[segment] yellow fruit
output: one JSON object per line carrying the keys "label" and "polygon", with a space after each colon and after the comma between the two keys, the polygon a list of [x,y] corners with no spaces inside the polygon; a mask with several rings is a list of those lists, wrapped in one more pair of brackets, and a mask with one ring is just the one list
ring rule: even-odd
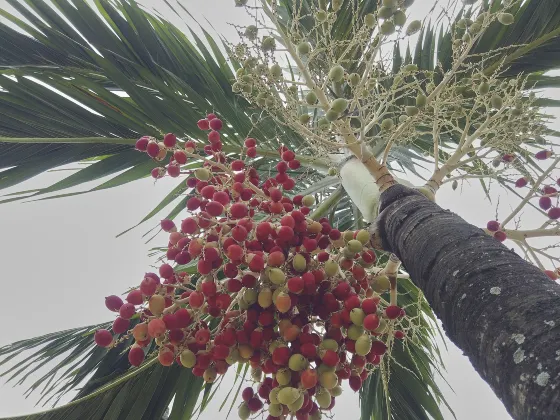
{"label": "yellow fruit", "polygon": [[307,264],[306,260],[304,256],[300,254],[296,254],[293,259],[292,264],[294,269],[299,272],[303,272],[306,268]]}
{"label": "yellow fruit", "polygon": [[302,408],[304,401],[304,397],[302,392],[301,394],[295,402],[287,406],[290,412],[295,412]]}
{"label": "yellow fruit", "polygon": [[281,388],[277,387],[275,388],[274,388],[270,391],[269,398],[271,404],[279,405],[280,404],[278,400],[278,393],[280,392]]}
{"label": "yellow fruit", "polygon": [[331,389],[335,387],[338,383],[338,376],[333,372],[323,372],[319,377],[319,382],[321,386],[327,389]]}
{"label": "yellow fruit", "polygon": [[301,371],[305,369],[307,365],[307,360],[303,355],[299,354],[293,354],[290,358],[288,364],[289,368],[293,371],[297,371],[297,372]]}
{"label": "yellow fruit", "polygon": [[348,327],[347,332],[347,336],[352,340],[357,340],[364,332],[364,331],[363,327],[359,326],[353,324]]}
{"label": "yellow fruit", "polygon": [[382,121],[381,126],[382,130],[387,131],[391,130],[394,126],[394,123],[392,119],[388,118],[387,118]]}
{"label": "yellow fruit", "polygon": [[267,268],[266,272],[267,272],[268,277],[271,282],[276,285],[281,285],[285,284],[286,280],[286,276],[284,272],[280,269],[275,267],[271,268]]}
{"label": "yellow fruit", "polygon": [[216,371],[213,367],[210,367],[206,369],[203,374],[203,378],[206,383],[213,383],[215,380],[217,376],[217,372]]}
{"label": "yellow fruit", "polygon": [[246,402],[242,402],[238,409],[238,415],[241,420],[244,420],[249,419],[251,413],[249,408]]}
{"label": "yellow fruit", "polygon": [[272,292],[270,288],[264,288],[259,292],[257,301],[258,301],[259,306],[263,308],[267,308],[272,305]]}
{"label": "yellow fruit", "polygon": [[339,267],[338,263],[333,260],[330,259],[325,262],[325,272],[327,276],[331,277],[337,275],[339,271]]}
{"label": "yellow fruit", "polygon": [[347,245],[348,250],[353,254],[359,253],[362,251],[363,247],[362,243],[359,240],[353,239],[349,241]]}
{"label": "yellow fruit", "polygon": [[339,347],[338,343],[333,339],[324,339],[319,345],[319,349],[324,350],[329,350],[338,351]]}
{"label": "yellow fruit", "polygon": [[364,311],[360,308],[355,308],[351,310],[350,314],[350,318],[353,324],[358,326],[362,326],[365,315]]}
{"label": "yellow fruit", "polygon": [[278,370],[275,377],[277,381],[280,385],[284,386],[289,384],[291,380],[291,372],[288,368],[283,368]]}
{"label": "yellow fruit", "polygon": [[316,14],[315,15],[316,20],[321,23],[325,22],[327,20],[328,16],[327,12],[323,10],[318,10]]}
{"label": "yellow fruit", "polygon": [[187,368],[193,368],[196,363],[196,357],[194,353],[190,350],[186,349],[181,352],[180,356],[180,360],[182,365]]}
{"label": "yellow fruit", "polygon": [[390,287],[390,281],[388,277],[384,275],[383,275],[376,277],[374,280],[373,287],[372,285],[373,290],[379,293],[381,293],[389,289]]}
{"label": "yellow fruit", "polygon": [[133,336],[136,341],[144,341],[149,338],[148,337],[148,325],[145,323],[142,323],[135,325],[132,331]]}
{"label": "yellow fruit", "polygon": [[360,241],[363,245],[366,245],[370,240],[370,235],[368,231],[364,230],[359,230],[356,236],[356,240]]}
{"label": "yellow fruit", "polygon": [[269,411],[270,416],[276,417],[280,417],[281,416],[283,412],[283,408],[281,404],[276,404],[271,402],[271,403],[268,408],[268,413]]}
{"label": "yellow fruit", "polygon": [[316,401],[320,408],[326,409],[330,406],[332,397],[331,398],[331,394],[327,390],[323,388],[319,388],[316,392],[315,397]]}
{"label": "yellow fruit", "polygon": [[198,168],[196,169],[195,170],[195,177],[199,180],[203,181],[207,181],[211,178],[212,174],[211,173],[208,169],[204,168]]}
{"label": "yellow fruit", "polygon": [[364,334],[359,337],[356,341],[355,346],[356,354],[363,356],[367,355],[370,352],[372,345],[371,339],[369,335]]}
{"label": "yellow fruit", "polygon": [[314,205],[315,203],[315,197],[312,195],[307,195],[302,198],[302,204],[307,207],[310,207]]}
{"label": "yellow fruit", "polygon": [[256,303],[258,294],[256,290],[248,288],[243,293],[243,300],[249,305]]}
{"label": "yellow fruit", "polygon": [[308,225],[307,230],[310,233],[315,234],[319,233],[323,229],[322,225],[318,222],[316,221],[314,221]]}
{"label": "yellow fruit", "polygon": [[163,296],[159,295],[154,295],[150,298],[149,302],[148,307],[150,311],[154,316],[158,316],[162,314],[165,308],[165,299]]}
{"label": "yellow fruit", "polygon": [[380,323],[378,327],[373,332],[380,334],[385,332],[388,326],[386,321],[384,320],[386,319],[380,319]]}
{"label": "yellow fruit", "polygon": [[301,391],[295,388],[291,387],[286,387],[281,389],[277,396],[278,400],[281,404],[288,405],[292,404],[300,397],[301,393]]}
{"label": "yellow fruit", "polygon": [[238,349],[234,348],[232,349],[230,349],[230,353],[226,359],[224,360],[230,365],[232,365],[236,363],[241,360]]}
{"label": "yellow fruit", "polygon": [[338,385],[329,390],[330,394],[334,397],[337,397],[341,395],[343,391],[341,387],[341,386]]}
{"label": "yellow fruit", "polygon": [[344,69],[343,67],[339,65],[335,65],[330,69],[329,74],[329,79],[335,82],[340,82],[343,80],[344,76]]}
{"label": "yellow fruit", "polygon": [[240,357],[244,359],[249,359],[253,356],[254,352],[253,348],[250,346],[246,344],[241,344],[243,345],[239,345],[238,349]]}

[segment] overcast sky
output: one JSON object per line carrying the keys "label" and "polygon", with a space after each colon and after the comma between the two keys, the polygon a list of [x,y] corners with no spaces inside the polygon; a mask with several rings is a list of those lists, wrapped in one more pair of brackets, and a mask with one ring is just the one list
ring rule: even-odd
{"label": "overcast sky", "polygon": [[[149,248],[166,242],[162,236],[159,242],[145,245],[141,235],[154,225],[154,220],[117,239],[115,235],[136,223],[156,205],[177,182],[163,179],[155,184],[148,179],[119,188],[62,199],[0,205],[0,235],[2,276],[5,287],[10,284],[16,294],[12,299],[4,290],[2,304],[4,326],[0,335],[0,345],[58,330],[98,323],[113,319],[103,304],[105,295],[120,293],[139,282],[142,275],[153,261],[147,255]],[[444,361],[447,367],[446,378],[454,392],[444,382],[440,381],[445,396],[460,420],[480,419],[505,420],[510,419],[501,403],[473,369],[469,362],[453,344],[447,342],[448,352],[442,347]],[[472,223],[481,226],[494,217],[496,207],[485,200],[476,181],[472,187],[453,192],[448,186],[438,194],[438,203],[457,212]],[[187,8],[202,23],[205,16],[219,32],[230,38],[236,33],[227,23],[231,22],[242,23],[245,19],[242,9],[233,7],[233,0],[182,0]],[[36,395],[24,400],[22,394],[26,388],[0,384],[0,417],[35,412]],[[334,408],[335,418],[357,419],[359,415],[357,395],[347,389]],[[9,190],[2,190],[1,194],[47,186],[71,172],[50,172]],[[162,0],[144,0],[142,4],[151,5],[179,26],[182,22],[169,11]],[[423,17],[433,1],[418,1],[413,11],[414,16]],[[211,406],[201,419],[220,418],[216,406]],[[508,197],[501,197],[501,209],[505,214],[509,208]],[[227,385],[214,396],[220,402],[227,392]],[[80,186],[84,189],[102,183],[98,181],[89,186]],[[0,0],[0,7],[6,7],[6,0]],[[446,412],[446,420],[452,416]]]}

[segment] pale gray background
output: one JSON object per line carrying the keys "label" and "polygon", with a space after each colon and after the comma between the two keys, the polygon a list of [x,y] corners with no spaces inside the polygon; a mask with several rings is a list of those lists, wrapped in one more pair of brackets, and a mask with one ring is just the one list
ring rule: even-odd
{"label": "pale gray background", "polygon": [[[149,178],[120,188],[62,199],[0,205],[0,261],[3,289],[2,300],[0,345],[58,330],[87,325],[113,319],[103,304],[105,295],[121,292],[140,281],[141,276],[153,261],[146,256],[149,247],[166,243],[162,236],[146,246],[141,235],[155,224],[150,222],[115,240],[115,235],[136,223],[164,197],[176,182],[164,179],[154,184]],[[469,362],[453,344],[447,341],[448,351],[441,344],[447,371],[446,378],[453,390],[440,380],[443,391],[459,420],[481,419],[506,420],[510,418],[501,403],[473,369]],[[470,190],[467,184],[462,192],[444,188],[437,197],[440,204],[457,212],[479,227],[495,216],[495,206],[486,202],[475,179]],[[226,22],[242,23],[247,19],[241,9],[233,7],[233,0],[183,0],[183,4],[203,24],[206,17],[218,32],[229,37],[235,37],[235,31]],[[26,400],[22,395],[26,388],[0,384],[0,417],[35,412],[36,394]],[[335,418],[359,419],[358,397],[348,388],[333,409]],[[47,186],[71,172],[60,171],[47,174],[8,190],[3,190],[1,194]],[[143,4],[153,7],[179,26],[185,26],[165,5],[163,0],[143,0]],[[434,0],[420,1],[412,10],[413,16],[422,18],[432,5]],[[225,414],[217,412],[219,404],[211,404],[201,419],[224,418]],[[502,195],[499,213],[506,214],[514,201]],[[225,381],[214,400],[220,403],[227,393],[229,381]],[[5,0],[0,0],[0,7],[9,9]],[[453,419],[447,411],[446,419]]]}

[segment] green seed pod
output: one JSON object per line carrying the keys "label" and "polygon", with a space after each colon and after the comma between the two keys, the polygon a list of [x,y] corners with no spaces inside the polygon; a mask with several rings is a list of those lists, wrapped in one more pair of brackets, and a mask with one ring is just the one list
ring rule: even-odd
{"label": "green seed pod", "polygon": [[458,20],[456,24],[457,28],[462,29],[466,29],[467,27],[467,23],[466,19],[462,18],[463,19]]}
{"label": "green seed pod", "polygon": [[307,55],[311,51],[311,47],[310,43],[306,42],[303,42],[298,44],[297,49],[299,55]]}
{"label": "green seed pod", "polygon": [[318,10],[316,14],[315,13],[315,18],[318,22],[322,23],[326,21],[328,18],[328,14],[326,11],[322,10]]}
{"label": "green seed pod", "polygon": [[340,114],[346,110],[348,106],[348,102],[346,99],[342,98],[336,98],[331,104],[331,110],[335,111],[335,112]]}
{"label": "green seed pod", "polygon": [[410,36],[416,33],[421,30],[422,25],[421,21],[417,20],[413,20],[415,21],[410,22],[406,30],[406,35]]}
{"label": "green seed pod", "polygon": [[276,43],[274,38],[269,36],[265,36],[267,37],[264,37],[261,44],[261,48],[262,50],[267,52],[274,51],[276,48]]}
{"label": "green seed pod", "polygon": [[243,295],[243,299],[249,306],[257,302],[258,294],[258,292],[254,289],[249,288],[244,291]]}
{"label": "green seed pod", "polygon": [[520,109],[515,108],[511,110],[511,115],[514,116],[519,116],[523,114],[523,111]]}
{"label": "green seed pod", "polygon": [[382,35],[388,36],[394,33],[396,29],[395,30],[395,26],[392,22],[388,21],[385,21],[380,27],[380,31]]}
{"label": "green seed pod", "polygon": [[483,82],[479,85],[478,89],[478,93],[482,95],[486,95],[489,91],[490,90],[490,86],[489,83],[485,82]]}
{"label": "green seed pod", "polygon": [[238,415],[241,420],[244,420],[249,419],[251,412],[246,402],[243,402],[238,408]]}
{"label": "green seed pod", "polygon": [[407,115],[411,117],[416,115],[419,113],[419,109],[415,106],[406,106],[405,109]]}
{"label": "green seed pod", "polygon": [[469,33],[465,33],[462,37],[462,41],[466,43],[469,43],[470,42],[472,38],[470,34]]}
{"label": "green seed pod", "polygon": [[284,368],[278,370],[275,376],[276,381],[282,386],[284,386],[290,383],[291,379],[291,372],[288,368]]}
{"label": "green seed pod", "polygon": [[288,94],[292,95],[293,96],[297,95],[298,90],[297,86],[293,85],[290,85],[287,90]]}
{"label": "green seed pod", "polygon": [[267,94],[262,92],[258,94],[256,100],[258,105],[262,107],[264,107],[266,102]]}
{"label": "green seed pod", "polygon": [[510,13],[500,13],[498,16],[498,21],[502,24],[508,26],[515,22],[514,16]]}
{"label": "green seed pod", "polygon": [[305,101],[306,99],[307,104],[312,105],[316,104],[318,99],[317,100],[317,96],[314,91],[309,91],[306,95]]}
{"label": "green seed pod", "polygon": [[453,45],[457,48],[463,45],[463,41],[461,39],[457,39],[453,41]]}
{"label": "green seed pod", "polygon": [[283,73],[282,70],[281,66],[278,64],[273,64],[270,68],[270,73],[273,79],[277,80],[281,78]]}
{"label": "green seed pod", "polygon": [[265,106],[270,107],[274,106],[275,102],[275,100],[272,96],[268,96],[265,101]]}
{"label": "green seed pod", "polygon": [[300,371],[304,370],[307,366],[307,360],[303,355],[299,354],[293,354],[290,358],[288,363],[288,367],[293,371],[299,372]]}
{"label": "green seed pod", "polygon": [[422,108],[426,105],[427,101],[427,97],[424,95],[425,94],[419,93],[416,98],[416,105],[418,108]]}
{"label": "green seed pod", "polygon": [[503,105],[503,101],[501,97],[497,95],[493,95],[491,99],[491,102],[492,108],[497,109],[501,109]]}
{"label": "green seed pod", "polygon": [[406,14],[401,10],[397,10],[393,16],[393,21],[395,25],[401,27],[405,25],[407,19]]}
{"label": "green seed pod", "polygon": [[244,33],[247,38],[252,41],[256,39],[258,34],[258,28],[254,25],[250,25],[248,26],[247,26]]}
{"label": "green seed pod", "polygon": [[339,11],[342,6],[343,2],[343,0],[332,0],[331,5],[332,8],[334,12],[335,12]]}
{"label": "green seed pod", "polygon": [[242,86],[243,92],[250,94],[252,91],[252,85],[248,84],[243,84]]}
{"label": "green seed pod", "polygon": [[252,83],[252,81],[253,81],[251,76],[249,75],[243,75],[241,78],[242,82],[247,84],[248,83]]}
{"label": "green seed pod", "polygon": [[382,130],[387,131],[391,130],[394,126],[394,123],[392,119],[388,118],[382,121],[381,126]]}
{"label": "green seed pod", "polygon": [[335,65],[330,69],[329,74],[329,79],[335,82],[340,82],[343,80],[344,76],[344,69],[343,67],[339,65]]}
{"label": "green seed pod", "polygon": [[352,73],[349,77],[348,81],[351,86],[354,87],[358,85],[361,79],[360,75],[356,73]]}
{"label": "green seed pod", "polygon": [[330,122],[336,121],[339,117],[339,113],[331,109],[326,112],[325,118]]}
{"label": "green seed pod", "polygon": [[236,72],[236,77],[238,80],[242,78],[245,74],[246,70],[243,68],[239,68]]}
{"label": "green seed pod", "polygon": [[304,115],[300,115],[299,119],[300,123],[305,125],[308,124],[311,118],[312,117],[308,114],[302,114]]}
{"label": "green seed pod", "polygon": [[477,23],[473,23],[469,29],[469,32],[474,35],[475,34],[477,34],[482,28],[481,24]]}
{"label": "green seed pod", "polygon": [[364,21],[367,27],[371,28],[375,27],[377,22],[374,14],[370,13],[366,15]]}
{"label": "green seed pod", "polygon": [[359,337],[356,341],[355,346],[356,354],[363,356],[367,355],[370,351],[372,346],[372,342],[370,336],[365,334]]}
{"label": "green seed pod", "polygon": [[382,6],[378,11],[378,17],[382,19],[388,19],[393,15],[393,11],[392,8],[384,6]]}

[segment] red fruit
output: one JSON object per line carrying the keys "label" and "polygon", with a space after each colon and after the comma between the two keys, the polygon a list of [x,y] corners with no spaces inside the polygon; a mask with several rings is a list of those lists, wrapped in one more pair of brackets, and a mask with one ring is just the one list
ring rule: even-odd
{"label": "red fruit", "polygon": [[244,241],[247,237],[248,233],[246,229],[242,226],[238,225],[231,230],[231,234],[233,238],[234,239],[238,242],[240,242]]}
{"label": "red fruit", "polygon": [[176,229],[175,223],[172,220],[168,219],[163,219],[162,221],[161,219],[160,225],[163,231],[167,232],[171,232],[175,230],[173,229]]}
{"label": "red fruit", "polygon": [[223,213],[224,209],[224,206],[220,203],[216,201],[210,201],[206,206],[206,210],[209,215],[215,217],[219,216]]}
{"label": "red fruit", "polygon": [[309,389],[315,387],[318,381],[318,376],[317,372],[313,369],[305,369],[307,370],[303,371],[300,377],[301,384],[305,389]]}
{"label": "red fruit", "polygon": [[204,295],[197,291],[193,291],[189,296],[189,303],[192,308],[197,308],[201,307],[204,302]]}
{"label": "red fruit", "polygon": [[293,151],[287,150],[284,152],[283,152],[281,156],[283,160],[288,162],[293,160],[295,158],[295,154]]}
{"label": "red fruit", "polygon": [[259,272],[264,269],[265,262],[262,256],[257,254],[253,254],[253,258],[252,256],[250,263],[249,261],[249,269],[254,272]]}
{"label": "red fruit", "polygon": [[352,295],[347,298],[346,299],[344,303],[345,308],[349,310],[350,311],[355,308],[360,308],[361,304],[359,297],[356,295]]}
{"label": "red fruit", "polygon": [[290,178],[287,179],[287,180],[282,183],[282,186],[285,191],[289,191],[293,189],[295,187],[296,183],[294,179]]}
{"label": "red fruit", "polygon": [[300,161],[295,159],[289,162],[289,165],[290,169],[294,170],[298,169],[301,165]]}
{"label": "red fruit", "polygon": [[134,345],[130,350],[128,354],[128,359],[131,365],[137,367],[137,366],[141,365],[144,360],[145,356],[144,351],[141,347]]}
{"label": "red fruit", "polygon": [[165,169],[163,168],[153,168],[151,171],[151,175],[154,179],[158,179],[163,177],[165,174]]}
{"label": "red fruit", "polygon": [[207,297],[213,296],[215,295],[217,291],[217,287],[215,282],[213,281],[206,281],[201,284],[201,290],[203,294]]}
{"label": "red fruit", "polygon": [[[312,342],[308,342],[301,345],[300,350],[301,354],[307,358],[311,359],[316,357],[317,352],[317,348]],[[300,342],[301,340],[301,335],[300,337]]]}
{"label": "red fruit", "polygon": [[206,118],[208,119],[206,120],[212,121],[210,120],[214,119],[218,117],[213,113],[209,113]]}
{"label": "red fruit", "polygon": [[121,298],[115,295],[110,295],[112,296],[107,296],[105,299],[105,306],[110,310],[114,312],[120,311],[119,310],[123,304],[123,302]]}
{"label": "red fruit", "polygon": [[181,231],[184,233],[188,234],[192,234],[198,230],[198,225],[195,219],[190,217],[188,218],[183,220],[181,224]]}
{"label": "red fruit", "polygon": [[245,147],[255,147],[257,143],[255,139],[253,138],[246,138],[244,142]]}
{"label": "red fruit", "polygon": [[551,186],[544,186],[543,189],[543,194],[545,195],[549,195],[557,193],[557,189]]}
{"label": "red fruit", "polygon": [[275,364],[279,366],[283,366],[287,365],[291,354],[290,353],[290,349],[287,347],[278,347],[273,351],[272,355],[272,359]]}
{"label": "red fruit", "polygon": [[173,267],[171,265],[167,264],[162,264],[159,268],[159,273],[161,277],[165,279],[169,279],[173,277],[174,273]]}
{"label": "red fruit", "polygon": [[185,328],[190,325],[192,318],[188,310],[184,308],[181,308],[174,313],[175,317],[176,327],[179,328]]}
{"label": "red fruit", "polygon": [[220,141],[220,135],[218,131],[210,131],[210,132],[208,135],[208,139],[210,143],[215,144],[219,143]]}
{"label": "red fruit", "polygon": [[167,168],[167,174],[170,176],[175,178],[179,176],[180,174],[180,166],[176,164],[169,164]]}
{"label": "red fruit", "polygon": [[236,171],[240,171],[244,169],[245,167],[245,163],[241,160],[233,160],[235,161],[231,162],[231,166],[232,170]]}
{"label": "red fruit", "polygon": [[230,293],[235,293],[240,291],[243,286],[241,282],[237,279],[232,278],[227,281],[227,288]]}
{"label": "red fruit", "polygon": [[160,150],[158,143],[151,141],[153,142],[149,142],[146,148],[146,152],[151,158],[155,158],[159,154]]}
{"label": "red fruit", "polygon": [[349,385],[351,389],[355,392],[359,391],[362,385],[362,380],[360,376],[351,376],[349,379]]}
{"label": "red fruit", "polygon": [[390,320],[395,319],[399,317],[401,310],[400,306],[392,305],[386,308],[385,313]]}
{"label": "red fruit", "polygon": [[495,232],[499,230],[500,228],[500,223],[494,220],[487,222],[487,229],[491,232]]}
{"label": "red fruit", "polygon": [[396,330],[394,334],[395,338],[399,339],[403,339],[405,335],[403,331],[399,330]]}
{"label": "red fruit", "polygon": [[167,328],[165,323],[162,319],[156,318],[151,320],[148,324],[148,333],[152,338],[156,338],[160,337],[165,334]]}
{"label": "red fruit", "polygon": [[147,146],[149,142],[149,138],[148,136],[144,136],[140,138],[139,138],[136,143],[135,146],[136,149],[140,151],[146,151]]}
{"label": "red fruit", "polygon": [[186,206],[186,208],[191,211],[193,211],[199,208],[201,203],[201,200],[197,197],[192,197],[187,201]]}
{"label": "red fruit", "polygon": [[119,314],[122,318],[126,319],[130,319],[136,312],[134,305],[133,305],[129,303],[126,303],[121,306],[119,310]]}
{"label": "red fruit", "polygon": [[269,191],[270,196],[271,200],[275,202],[279,202],[282,198],[282,193],[279,189],[275,188],[270,188]]}
{"label": "red fruit", "polygon": [[375,299],[371,298],[367,298],[362,301],[362,305],[361,306],[363,311],[367,314],[375,314],[377,310],[377,302]]}
{"label": "red fruit", "polygon": [[539,160],[545,160],[552,156],[553,152],[548,150],[541,150],[535,154],[535,158]]}
{"label": "red fruit", "polygon": [[164,347],[160,349],[158,356],[158,360],[162,366],[171,366],[175,360],[175,356],[174,351],[173,351],[167,347]]}
{"label": "red fruit", "polygon": [[163,141],[164,145],[169,148],[171,148],[175,146],[177,142],[177,140],[176,136],[172,133],[168,133],[164,136]]}
{"label": "red fruit", "polygon": [[256,157],[257,153],[257,149],[254,147],[249,147],[246,152],[247,156],[252,158]]}
{"label": "red fruit", "polygon": [[236,203],[232,205],[231,204],[230,211],[231,217],[234,219],[241,219],[247,216],[248,214],[248,209],[246,205],[242,203]]}
{"label": "red fruit", "polygon": [[539,200],[539,207],[544,210],[548,210],[552,205],[552,201],[550,197],[541,197]]}
{"label": "red fruit", "polygon": [[250,387],[246,387],[242,392],[242,399],[246,402],[248,402],[254,395],[254,390]]}
{"label": "red fruit", "polygon": [[386,352],[387,348],[385,344],[384,343],[380,341],[374,340],[372,343],[372,347],[370,352],[375,355],[381,356],[382,355]]}
{"label": "red fruit", "polygon": [[207,130],[210,128],[209,121],[206,119],[202,119],[197,122],[197,126],[202,130]]}
{"label": "red fruit", "polygon": [[505,162],[512,162],[515,158],[515,156],[511,154],[505,154],[502,156],[502,160]]}
{"label": "red fruit", "polygon": [[286,242],[290,240],[294,237],[294,231],[291,227],[287,226],[282,226],[278,229],[277,234],[279,239]]}
{"label": "red fruit", "polygon": [[112,344],[113,340],[113,336],[112,336],[111,332],[105,329],[100,329],[95,332],[94,336],[94,340],[97,345],[101,347],[108,347]]}
{"label": "red fruit", "polygon": [[329,349],[324,352],[324,353],[321,358],[324,364],[328,366],[332,367],[336,366],[339,362],[340,360],[338,354],[334,351],[330,349]]}
{"label": "red fruit", "polygon": [[187,161],[187,156],[185,152],[181,150],[176,150],[173,155],[173,159],[179,164],[185,164]]}
{"label": "red fruit", "polygon": [[[152,295],[156,292],[158,284],[153,278],[149,277],[145,277],[143,281],[142,281],[140,285],[140,289],[141,293],[147,296],[151,296]],[[128,302],[131,303],[133,302]]]}
{"label": "red fruit", "polygon": [[176,315],[172,313],[169,313],[164,315],[162,319],[165,324],[166,329],[170,330],[178,328]]}
{"label": "red fruit", "polygon": [[500,242],[504,242],[507,237],[506,233],[502,231],[498,231],[493,234],[494,238]]}
{"label": "red fruit", "polygon": [[555,220],[560,218],[560,208],[558,207],[553,207],[549,209],[548,213],[548,217]]}
{"label": "red fruit", "polygon": [[268,259],[268,265],[274,267],[280,267],[285,261],[285,257],[282,251],[274,251],[269,254]]}
{"label": "red fruit", "polygon": [[258,398],[257,397],[253,397],[247,402],[247,406],[248,406],[250,411],[253,412],[257,412],[261,410],[263,406],[263,402]]}
{"label": "red fruit", "polygon": [[341,235],[342,235],[340,231],[336,229],[332,229],[329,233],[329,238],[333,240],[337,240],[340,239]]}
{"label": "red fruit", "polygon": [[196,342],[200,345],[205,345],[210,339],[210,332],[208,329],[204,328],[199,330],[195,333],[195,338]]}
{"label": "red fruit", "polygon": [[376,313],[371,313],[367,315],[366,316],[363,321],[363,327],[367,330],[372,331],[378,328],[380,323],[380,319]]}
{"label": "red fruit", "polygon": [[222,121],[221,120],[217,118],[214,118],[210,120],[209,125],[212,130],[216,130],[218,131],[222,129],[223,125]]}
{"label": "red fruit", "polygon": [[521,177],[523,178],[519,178],[515,183],[515,185],[517,188],[521,188],[526,186],[528,182],[528,181],[525,177]]}
{"label": "red fruit", "polygon": [[129,327],[130,323],[130,320],[119,317],[117,317],[113,323],[112,325],[112,329],[113,333],[117,334],[121,334],[127,331]]}
{"label": "red fruit", "polygon": [[298,294],[302,292],[304,287],[304,282],[302,278],[300,277],[293,277],[288,280],[287,285],[288,288],[290,292]]}

